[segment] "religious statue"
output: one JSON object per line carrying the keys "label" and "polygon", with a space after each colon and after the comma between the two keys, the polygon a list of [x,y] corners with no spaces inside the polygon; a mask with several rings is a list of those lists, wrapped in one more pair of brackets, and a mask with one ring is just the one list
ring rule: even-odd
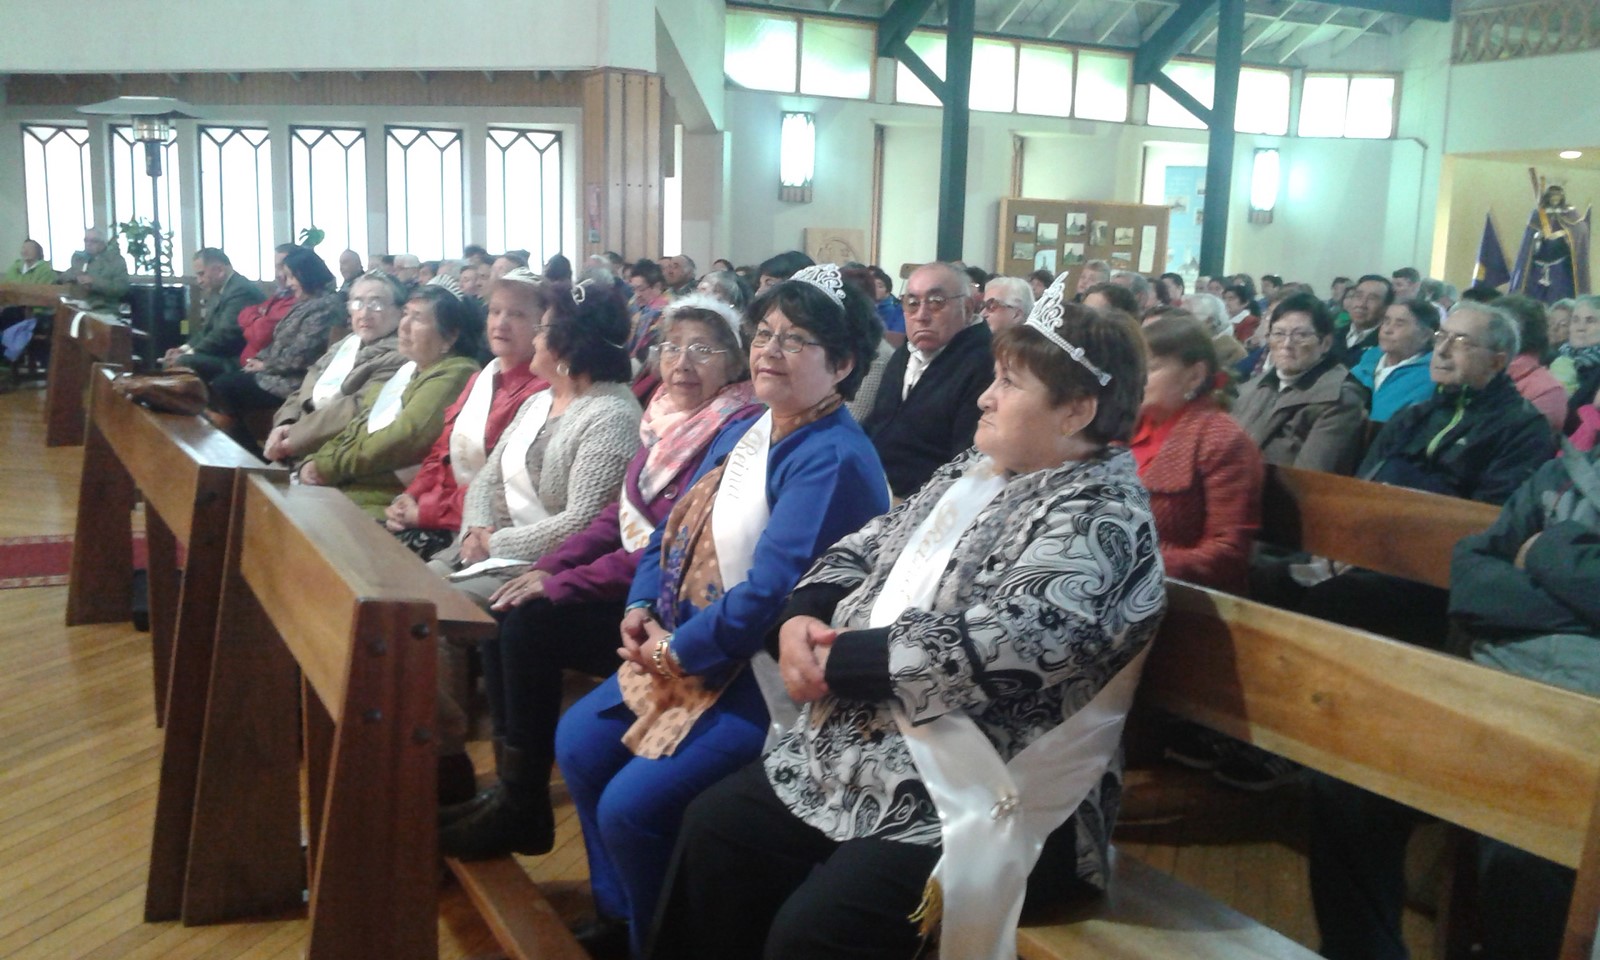
{"label": "religious statue", "polygon": [[1580,218],[1575,208],[1568,205],[1563,186],[1552,184],[1543,190],[1531,215],[1511,274],[1510,292],[1523,294],[1546,303],[1589,293],[1590,217],[1588,210]]}

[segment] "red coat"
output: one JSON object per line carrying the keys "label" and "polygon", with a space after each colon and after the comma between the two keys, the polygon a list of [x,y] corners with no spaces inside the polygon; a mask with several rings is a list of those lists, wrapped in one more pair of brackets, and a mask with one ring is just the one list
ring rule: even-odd
{"label": "red coat", "polygon": [[[480,374],[473,375],[454,403],[446,409],[444,428],[406,491],[418,503],[418,528],[457,531],[462,523],[462,510],[466,488],[458,485],[450,462],[450,440],[456,420]],[[492,451],[501,434],[528,397],[548,386],[547,382],[536,376],[523,364],[499,374],[486,422],[484,444],[486,451]]]}
{"label": "red coat", "polygon": [[238,323],[245,337],[246,345],[240,355],[240,363],[252,359],[272,341],[276,326],[290,311],[297,301],[292,294],[284,293],[270,298],[260,303],[244,307],[238,315]]}
{"label": "red coat", "polygon": [[1243,595],[1247,588],[1247,569],[1251,547],[1259,527],[1264,470],[1261,453],[1237,422],[1208,399],[1186,406],[1159,449],[1140,473],[1150,495],[1164,564],[1169,577]]}

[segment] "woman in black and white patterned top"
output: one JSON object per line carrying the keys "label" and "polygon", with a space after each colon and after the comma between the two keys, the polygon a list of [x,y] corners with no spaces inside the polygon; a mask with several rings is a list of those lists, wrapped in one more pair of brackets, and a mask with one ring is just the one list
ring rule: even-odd
{"label": "woman in black and white patterned top", "polygon": [[1146,650],[1165,608],[1164,577],[1148,500],[1126,447],[1145,385],[1143,352],[1135,329],[1063,300],[1058,280],[1027,321],[995,337],[995,381],[982,398],[976,448],[941,469],[918,494],[827,551],[796,588],[775,634],[784,681],[805,712],[767,756],[709,790],[690,808],[656,943],[657,957],[913,957],[931,931],[942,928],[942,954],[965,959],[1014,956],[1016,914],[1042,839],[1064,821],[1079,880],[1103,888],[1120,778],[1119,733]]}

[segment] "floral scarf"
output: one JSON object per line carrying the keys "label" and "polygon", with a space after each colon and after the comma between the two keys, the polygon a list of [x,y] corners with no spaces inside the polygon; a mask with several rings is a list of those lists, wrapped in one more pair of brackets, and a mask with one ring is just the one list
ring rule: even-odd
{"label": "floral scarf", "polygon": [[709,441],[732,417],[754,402],[753,388],[748,380],[727,385],[706,403],[694,410],[679,410],[666,389],[659,389],[644,413],[640,427],[641,444],[649,451],[638,479],[639,490],[646,501],[653,500],[686,465],[702,452]]}

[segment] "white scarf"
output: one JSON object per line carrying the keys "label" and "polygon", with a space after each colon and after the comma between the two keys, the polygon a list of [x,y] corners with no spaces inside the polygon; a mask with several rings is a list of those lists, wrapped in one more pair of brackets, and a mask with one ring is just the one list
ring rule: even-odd
{"label": "white scarf", "polygon": [[418,366],[415,361],[409,361],[398,369],[391,379],[384,383],[375,399],[367,420],[367,434],[374,434],[394,423],[402,409],[403,394],[417,372]]}
{"label": "white scarf", "polygon": [[313,386],[310,401],[312,410],[319,409],[342,392],[342,385],[353,369],[362,344],[358,336],[353,333],[343,338],[335,349],[334,355]]}
{"label": "white scarf", "polygon": [[508,507],[514,526],[527,526],[546,518],[549,514],[539,497],[530,474],[527,459],[528,452],[547,422],[553,403],[551,392],[546,389],[525,400],[522,418],[516,429],[505,441],[501,462],[504,490]]}
{"label": "white scarf", "polygon": [[[1115,753],[1144,659],[1144,650],[1088,703],[1005,763],[970,716],[956,711],[914,726],[898,704],[893,715],[940,817],[942,853],[931,877],[942,888],[941,955],[968,960],[1015,960],[1015,933],[1030,872],[1049,833],[1066,820],[1100,780]],[[973,465],[941,498],[896,560],[871,611],[870,627],[889,627],[907,607],[931,608],[941,579],[965,531],[1006,485],[1006,478],[987,457]]]}
{"label": "white scarf", "polygon": [[[746,580],[753,564],[755,548],[770,518],[766,487],[774,415],[769,409],[743,435],[727,458],[719,487],[713,501],[711,524],[724,593]],[[788,695],[776,662],[768,652],[762,651],[752,657],[751,666],[769,713],[768,746],[774,743],[799,715],[799,708]]]}
{"label": "white scarf", "polygon": [[494,380],[501,370],[501,361],[496,357],[486,365],[478,376],[466,401],[456,417],[450,439],[451,468],[457,485],[466,487],[482,468],[487,458],[485,438],[494,389]]}

